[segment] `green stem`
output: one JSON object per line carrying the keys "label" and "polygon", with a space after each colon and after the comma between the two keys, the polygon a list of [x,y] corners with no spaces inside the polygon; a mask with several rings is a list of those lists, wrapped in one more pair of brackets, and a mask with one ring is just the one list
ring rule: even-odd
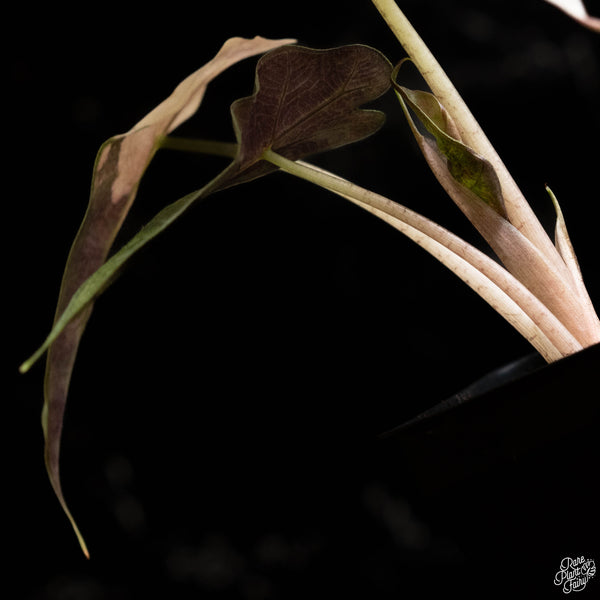
{"label": "green stem", "polygon": [[160,148],[165,149],[189,152],[214,155],[231,158],[235,158],[239,146],[235,143],[231,143],[208,140],[204,140],[185,138],[169,136],[161,137],[160,144]]}
{"label": "green stem", "polygon": [[195,203],[218,189],[220,183],[227,180],[229,166],[199,190],[191,193],[168,205],[157,214],[131,239],[117,252],[110,257],[107,261],[83,282],[72,296],[65,309],[55,323],[49,335],[37,351],[18,368],[21,373],[27,372],[39,358],[43,355],[71,321],[109,286],[114,277],[131,257],[168,227]]}

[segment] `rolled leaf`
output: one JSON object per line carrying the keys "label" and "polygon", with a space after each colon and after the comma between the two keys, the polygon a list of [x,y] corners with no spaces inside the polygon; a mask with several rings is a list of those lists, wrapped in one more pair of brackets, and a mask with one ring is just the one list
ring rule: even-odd
{"label": "rolled leaf", "polygon": [[446,159],[448,172],[458,183],[468,189],[500,215],[506,219],[506,211],[499,180],[493,167],[488,161],[462,142],[457,128],[445,109],[434,95],[427,92],[409,89],[396,84],[395,77],[402,62],[394,71],[394,86],[417,139],[427,140],[419,133],[406,108],[407,104],[425,128],[434,137],[438,149]]}
{"label": "rolled leaf", "polygon": [[[443,107],[436,107],[437,99],[427,92],[412,92],[394,82],[397,94],[414,136],[426,160],[436,177],[448,194],[482,235],[509,271],[554,313],[583,346],[597,342],[598,331],[597,327],[590,328],[590,317],[582,307],[580,298],[573,286],[573,281],[563,261],[558,265],[550,260],[505,217],[499,184],[490,164],[448,133],[452,126],[449,117],[440,118],[444,113]],[[409,111],[409,107],[433,138],[423,135],[416,125]],[[447,132],[441,129],[444,123],[449,123]]]}
{"label": "rolled leaf", "polygon": [[[62,424],[68,386],[79,341],[92,307],[92,302],[108,285],[125,261],[174,221],[194,202],[210,193],[273,171],[273,166],[247,173],[257,161],[240,151],[232,164],[205,188],[187,196],[165,208],[137,235],[107,262],[103,264],[111,244],[134,197],[140,178],[165,136],[197,109],[208,81],[233,60],[288,43],[294,40],[271,41],[260,38],[245,41],[238,38],[227,43],[212,62],[178,86],[172,96],[151,112],[127,134],[110,139],[101,149],[96,162],[90,205],[67,265],[54,327],[43,345],[20,369],[25,372],[45,350],[49,349],[43,416],[43,424],[46,440],[46,461],[51,482],[60,501],[75,530],[83,550],[87,554],[85,544],[64,500],[59,480],[59,453]],[[376,111],[357,111],[356,106],[381,94],[390,87],[389,76],[391,66],[381,54],[369,48],[360,46],[330,51],[314,51],[302,48],[286,57],[291,69],[297,68],[303,60],[308,67],[298,92],[301,96],[308,91],[302,110],[293,104],[286,127],[273,127],[270,144],[279,144],[285,152],[299,156],[340,146],[363,138],[375,132],[383,124],[384,116]],[[273,93],[280,94],[283,102],[288,103],[290,98],[266,84],[258,101],[253,97],[237,104],[233,112],[236,131],[252,131],[256,126],[256,112]],[[282,75],[281,62],[266,60],[257,72],[257,92],[261,75],[276,80]],[[328,86],[327,93],[316,96],[314,91],[324,84]],[[314,70],[316,65],[322,77],[329,69],[330,79],[318,78]],[[288,69],[284,83],[293,76],[293,71]],[[248,133],[241,148],[248,150]],[[285,105],[277,118],[286,115]],[[315,54],[322,60],[314,62]]]}

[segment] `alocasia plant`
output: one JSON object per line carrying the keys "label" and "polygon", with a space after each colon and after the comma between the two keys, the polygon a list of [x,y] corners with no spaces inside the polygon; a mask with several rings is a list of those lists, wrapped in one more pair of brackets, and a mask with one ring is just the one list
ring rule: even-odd
{"label": "alocasia plant", "polygon": [[[41,348],[20,368],[24,372],[48,349],[43,417],[47,469],[55,491],[76,532],[84,552],[88,551],[62,496],[59,475],[59,446],[68,387],[78,344],[91,311],[93,300],[106,289],[124,263],[197,201],[219,191],[280,170],[305,179],[342,196],[392,225],[441,261],[508,320],[550,362],[600,341],[600,323],[587,294],[556,198],[550,192],[557,214],[555,244],[551,241],[508,172],[450,81],[396,4],[390,0],[372,0],[430,86],[431,92],[411,90],[399,84],[400,64],[395,69],[379,51],[361,44],[320,51],[293,45],[294,40],[230,39],[212,61],[181,83],[173,94],[126,134],[109,139],[101,148],[96,161],[89,207],[67,262],[53,329]],[[439,182],[496,253],[502,264],[438,225],[408,208],[303,161],[307,156],[356,142],[376,132],[385,122],[381,112],[359,108],[388,91],[393,86],[418,145]],[[204,186],[163,209],[137,235],[106,261],[108,252],[136,194],[139,182],[157,149],[162,148],[231,156],[231,164]],[[231,112],[237,143],[179,139],[168,135],[196,111],[209,81],[234,62],[267,51],[257,64],[254,94],[233,103]],[[586,15],[576,14],[588,27],[595,24]],[[567,3],[551,2],[568,11]]]}

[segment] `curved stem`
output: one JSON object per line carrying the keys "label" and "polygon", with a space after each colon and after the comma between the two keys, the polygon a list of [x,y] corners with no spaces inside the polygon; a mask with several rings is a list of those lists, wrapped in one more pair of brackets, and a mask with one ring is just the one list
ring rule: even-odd
{"label": "curved stem", "polygon": [[448,267],[484,299],[526,338],[549,362],[581,350],[582,346],[546,306],[500,265],[466,242],[437,224],[395,202],[312,165],[298,161],[294,162],[268,150],[262,157],[286,172],[316,184],[346,198],[387,222],[406,235]]}
{"label": "curved stem", "polygon": [[219,141],[184,138],[173,136],[165,136],[160,139],[159,145],[161,149],[165,149],[213,155],[231,158],[235,158],[239,146],[235,143],[219,142]]}
{"label": "curved stem", "polygon": [[439,63],[394,0],[371,0],[415,64],[432,91],[453,119],[460,133],[463,142],[485,158],[493,165],[499,178],[509,220],[518,229],[556,265],[567,281],[572,282],[565,266],[548,235],[536,217],[511,175],[459,93]]}

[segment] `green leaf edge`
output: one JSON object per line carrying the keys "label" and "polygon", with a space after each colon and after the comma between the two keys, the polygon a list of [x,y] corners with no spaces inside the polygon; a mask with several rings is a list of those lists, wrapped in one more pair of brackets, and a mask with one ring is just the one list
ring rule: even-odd
{"label": "green leaf edge", "polygon": [[[445,112],[441,104],[435,95],[429,92],[411,90],[398,84],[396,78],[400,68],[408,59],[404,59],[394,69],[392,73],[392,84],[413,131],[417,131],[408,110],[407,103],[425,128],[435,139],[438,150],[445,156],[448,162],[448,171],[453,178],[464,187],[468,189],[500,215],[507,219],[506,211],[499,181],[492,164],[460,140],[450,135],[440,127],[439,119],[435,119],[421,108],[415,96],[421,96],[435,102],[441,113]],[[482,180],[483,175],[487,176],[488,182]]]}
{"label": "green leaf edge", "polygon": [[89,277],[85,280],[73,295],[64,311],[56,321],[48,336],[39,348],[25,361],[18,367],[21,373],[27,372],[43,355],[71,321],[107,288],[118,272],[130,258],[170,225],[186,211],[190,206],[198,200],[206,197],[215,190],[218,184],[229,176],[230,167],[228,167],[202,188],[183,197],[164,208],[158,213],[132,238],[117,252]]}

